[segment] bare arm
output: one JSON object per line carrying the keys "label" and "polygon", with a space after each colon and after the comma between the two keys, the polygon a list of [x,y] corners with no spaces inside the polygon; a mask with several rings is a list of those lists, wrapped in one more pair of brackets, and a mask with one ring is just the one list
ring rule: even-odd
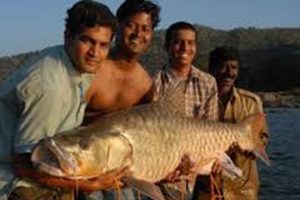
{"label": "bare arm", "polygon": [[151,84],[151,86],[148,90],[144,95],[139,103],[139,104],[143,104],[150,103],[154,101],[154,96],[155,88],[154,84]]}

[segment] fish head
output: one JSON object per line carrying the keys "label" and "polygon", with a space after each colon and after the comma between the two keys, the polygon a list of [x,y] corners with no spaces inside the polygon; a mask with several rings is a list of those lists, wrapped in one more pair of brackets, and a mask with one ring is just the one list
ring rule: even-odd
{"label": "fish head", "polygon": [[34,149],[32,153],[31,160],[38,169],[52,175],[72,179],[85,179],[97,177],[102,174],[112,170],[119,170],[130,165],[132,161],[131,154],[132,156],[132,148],[127,139],[118,133],[112,133],[108,131],[101,134],[88,134],[86,130],[78,131],[78,134],[59,134],[52,138],[47,138],[41,141]]}
{"label": "fish head", "polygon": [[31,161],[33,162],[34,166],[43,171],[49,174],[62,177],[67,176],[70,174],[75,174],[76,162],[75,157],[63,148],[62,148],[51,138],[47,138],[38,143],[38,144],[33,150],[31,157]]}
{"label": "fish head", "polygon": [[[105,152],[101,150],[98,140],[92,140],[87,137],[65,136],[51,138],[47,138],[41,141],[34,149],[32,153],[31,159],[34,164],[38,169],[54,176],[65,177],[74,179],[83,178],[81,177],[89,178],[98,176],[102,171],[105,171],[105,167],[100,156],[105,157]],[[95,154],[99,154],[96,156],[101,159],[95,160]]]}

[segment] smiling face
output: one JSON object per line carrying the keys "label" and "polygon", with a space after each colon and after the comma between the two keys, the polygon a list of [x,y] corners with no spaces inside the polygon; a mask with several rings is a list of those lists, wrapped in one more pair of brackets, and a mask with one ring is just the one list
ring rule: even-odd
{"label": "smiling face", "polygon": [[120,26],[118,31],[116,40],[117,44],[117,46],[122,52],[123,53],[127,55],[133,55],[137,56],[143,54],[149,47],[151,43],[153,34],[153,31],[151,15],[144,12],[139,12],[130,16],[126,19],[120,23]]}
{"label": "smiling face", "polygon": [[218,87],[219,94],[221,95],[230,92],[234,85],[235,80],[237,79],[239,68],[239,61],[235,60],[226,60],[220,63],[220,64],[213,73],[213,74],[216,79]]}
{"label": "smiling face", "polygon": [[195,56],[196,52],[196,34],[193,30],[187,29],[181,29],[179,30],[173,31],[172,35],[171,36],[170,42],[167,47],[166,46],[169,55],[170,63],[174,67],[178,66],[182,67],[183,66],[190,67]]}
{"label": "smiling face", "polygon": [[66,49],[71,60],[75,66],[76,69],[81,73],[95,73],[98,68],[99,68],[101,64],[106,58],[108,54],[112,36],[113,34],[111,28],[103,26],[97,26],[99,25],[89,28],[85,28],[79,33],[73,36],[67,32],[65,34],[65,41]]}

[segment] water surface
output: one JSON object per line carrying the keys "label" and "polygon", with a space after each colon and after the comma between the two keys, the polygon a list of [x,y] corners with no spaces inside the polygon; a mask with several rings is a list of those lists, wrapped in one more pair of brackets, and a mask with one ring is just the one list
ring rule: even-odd
{"label": "water surface", "polygon": [[261,179],[260,200],[300,200],[300,109],[275,108],[270,108],[265,110],[267,112],[267,116],[271,135],[271,142],[268,149],[268,153],[271,159],[271,167],[268,167],[259,161],[260,175]]}

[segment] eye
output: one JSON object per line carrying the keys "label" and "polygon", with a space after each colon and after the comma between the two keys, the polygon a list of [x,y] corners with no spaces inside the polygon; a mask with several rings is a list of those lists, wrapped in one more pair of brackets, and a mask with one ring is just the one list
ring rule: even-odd
{"label": "eye", "polygon": [[173,40],[171,43],[171,44],[176,45],[180,45],[181,43],[181,41],[179,40]]}
{"label": "eye", "polygon": [[152,27],[150,26],[143,26],[142,28],[143,32],[147,32],[147,33],[152,31]]}
{"label": "eye", "polygon": [[81,42],[88,44],[88,43],[91,44],[93,43],[92,39],[86,36],[80,36],[79,39]]}
{"label": "eye", "polygon": [[193,40],[189,40],[188,42],[189,46],[190,44],[191,46],[196,44],[197,43]]}
{"label": "eye", "polygon": [[136,24],[132,22],[128,22],[127,24],[126,22],[126,27],[130,29],[135,29],[136,28]]}
{"label": "eye", "polygon": [[79,143],[79,146],[84,150],[88,150],[89,146],[89,140],[87,139],[81,139]]}
{"label": "eye", "polygon": [[232,70],[233,69],[237,69],[239,67],[236,65],[231,65]]}
{"label": "eye", "polygon": [[100,43],[99,45],[101,49],[109,49],[110,47],[110,43],[108,43],[102,42],[104,43]]}

